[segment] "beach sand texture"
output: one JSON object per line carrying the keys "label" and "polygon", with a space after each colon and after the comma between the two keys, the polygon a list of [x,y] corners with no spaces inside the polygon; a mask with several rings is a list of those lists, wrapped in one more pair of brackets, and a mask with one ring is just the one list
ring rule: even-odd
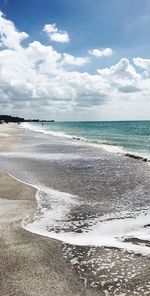
{"label": "beach sand texture", "polygon": [[[33,212],[36,206],[35,195],[36,191],[35,189],[20,182],[11,177],[4,172],[0,171],[0,296],[30,296],[34,295],[39,296],[57,295],[61,296],[78,295],[100,295],[98,292],[86,289],[77,279],[63,258],[60,253],[61,248],[61,244],[57,241],[50,239],[28,232],[22,228],[21,223],[23,218]],[[17,148],[16,142],[18,143],[22,135],[22,130],[18,129],[15,125],[11,124],[9,125],[2,125],[0,135],[1,133],[0,148],[1,150],[5,149],[10,151]],[[6,132],[9,136],[7,137],[4,135]]]}

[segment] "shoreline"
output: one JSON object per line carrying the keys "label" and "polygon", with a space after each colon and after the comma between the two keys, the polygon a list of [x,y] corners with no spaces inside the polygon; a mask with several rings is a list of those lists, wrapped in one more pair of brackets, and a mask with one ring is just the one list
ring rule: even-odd
{"label": "shoreline", "polygon": [[63,131],[55,131],[48,129],[47,129],[42,126],[31,125],[33,124],[31,123],[23,123],[21,124],[22,128],[23,128],[36,132],[51,135],[55,137],[62,137],[67,139],[74,140],[76,144],[78,142],[88,146],[89,145],[90,147],[102,149],[108,153],[113,153],[119,155],[148,163],[150,163],[150,156],[148,153],[144,152],[137,151],[133,151],[129,149],[126,149],[126,148],[119,145],[114,144],[107,142],[94,139],[88,139],[78,135],[69,134]]}
{"label": "shoreline", "polygon": [[[67,296],[76,295],[74,296],[85,295],[96,296],[100,294],[93,290],[87,288],[77,279],[75,274],[68,265],[61,253],[61,242],[29,232],[23,228],[21,224],[23,219],[36,210],[36,198],[35,200],[36,189],[12,176],[8,173],[0,169],[0,251],[0,280],[1,284],[0,291],[0,296],[30,296],[34,295],[39,296],[46,296],[50,295]],[[13,137],[14,139],[13,144],[11,147],[11,151],[18,148],[14,143],[16,143],[16,134],[20,139],[21,135],[21,129],[7,125],[7,130],[9,134],[9,143]],[[3,149],[8,147],[7,137],[3,137],[6,139],[2,142]]]}

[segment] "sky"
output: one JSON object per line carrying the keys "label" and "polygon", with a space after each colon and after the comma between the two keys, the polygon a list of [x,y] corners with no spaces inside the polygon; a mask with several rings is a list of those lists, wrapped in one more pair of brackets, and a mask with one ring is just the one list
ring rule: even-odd
{"label": "sky", "polygon": [[91,120],[150,120],[150,0],[144,0],[43,0],[0,0],[0,114],[10,114],[27,118],[54,119],[58,121]]}

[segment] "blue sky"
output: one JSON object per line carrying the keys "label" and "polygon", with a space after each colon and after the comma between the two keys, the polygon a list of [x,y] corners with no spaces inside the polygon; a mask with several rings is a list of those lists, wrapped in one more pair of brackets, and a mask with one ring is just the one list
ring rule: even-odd
{"label": "blue sky", "polygon": [[[62,119],[81,118],[84,112],[84,119],[88,119],[90,111],[85,110],[85,107],[97,108],[93,113],[92,119],[120,119],[125,117],[128,119],[147,119],[148,115],[146,111],[150,103],[146,101],[149,94],[147,89],[148,79],[150,48],[149,35],[150,37],[150,0],[144,0],[55,0],[0,0],[0,10],[3,12],[2,21],[9,20],[14,28],[5,32],[0,28],[1,39],[4,33],[11,38],[13,30],[17,32],[26,32],[29,37],[20,39],[18,47],[15,45],[2,41],[4,48],[1,49],[1,54],[8,54],[8,49],[11,54],[20,56],[20,51],[19,47],[21,44],[22,55],[24,55],[23,62],[27,59],[30,63],[31,69],[34,70],[33,76],[39,79],[41,74],[50,83],[45,88],[42,97],[46,92],[45,99],[45,107],[50,113],[49,106],[51,99],[53,105],[57,105],[56,112]],[[48,56],[52,54],[53,66],[55,62],[55,70],[60,68],[66,78],[66,82],[68,89],[68,93],[64,85],[59,86],[59,94],[54,103],[54,96],[47,95],[50,89],[50,84],[54,86],[57,79],[57,86],[62,78],[55,72],[55,79],[51,79],[54,70],[51,64],[49,70],[51,74],[47,72],[43,65],[48,64],[48,60],[44,60],[43,56],[35,59],[31,61],[31,50],[33,56],[33,49],[35,54],[35,49],[41,56],[41,50],[46,51]],[[22,107],[14,107],[13,102],[13,94],[9,95],[13,86],[13,93],[19,93],[16,84],[20,85],[17,75],[14,81],[12,77],[11,85],[5,86],[6,80],[2,76],[2,91],[7,99],[7,106],[6,111],[9,110],[16,114],[19,111],[24,114]],[[46,25],[55,25],[52,30],[61,34],[65,31],[68,36],[68,41],[64,42],[59,42],[52,39],[48,32],[44,29]],[[67,105],[70,111],[70,116],[67,115],[69,111],[58,112],[60,96],[69,96],[69,92],[71,92],[70,104],[68,98]],[[25,104],[31,106],[35,96],[35,81],[31,81],[33,93],[29,95],[29,99],[25,102],[24,98],[29,90],[26,89],[29,85],[26,80],[26,86],[24,83],[25,93],[20,100]],[[98,57],[89,52],[95,49],[98,50],[108,49],[112,49],[112,54],[104,55]],[[93,106],[92,103],[92,94],[88,87],[88,78],[94,90],[93,91]],[[43,116],[45,113],[43,105],[43,114],[36,105],[36,115]],[[111,91],[111,87],[113,87],[113,101],[112,106],[109,98]],[[42,72],[36,69],[43,60],[42,68]],[[21,68],[17,69],[18,62],[13,66],[15,71],[21,71]],[[74,86],[73,81],[78,74],[78,80]],[[76,57],[83,58],[86,62],[76,60]],[[124,100],[128,100],[129,108],[124,104]],[[113,110],[115,97],[117,98],[114,112]],[[117,108],[123,108],[121,116]],[[53,48],[53,55],[50,51],[49,46]],[[39,93],[37,93],[37,103],[39,100]],[[134,94],[137,98],[137,102],[133,98]],[[142,112],[139,100],[143,106]],[[69,55],[66,62],[65,55]],[[137,111],[134,115],[135,105]],[[56,64],[56,52],[58,54]],[[144,86],[144,92],[140,91]],[[7,70],[11,73],[12,68]],[[143,87],[143,77],[145,82]],[[21,106],[21,102],[16,104]],[[124,95],[122,101],[120,98]],[[81,97],[81,105],[79,102]],[[35,44],[35,41],[40,42]]]}
{"label": "blue sky", "polygon": [[77,55],[82,55],[84,52],[92,47],[110,47],[116,49],[117,51],[116,55],[120,56],[120,57],[125,55],[129,58],[142,53],[143,57],[148,57],[150,46],[149,42],[150,26],[150,0],[65,0],[12,0],[0,0],[0,5],[1,9],[8,19],[11,19],[19,30],[24,31],[29,33],[31,40],[35,40],[36,38],[46,44],[47,40],[41,30],[45,23],[56,23],[58,27],[68,31],[71,38],[71,43],[64,46],[63,47],[58,45],[59,50],[64,50]]}

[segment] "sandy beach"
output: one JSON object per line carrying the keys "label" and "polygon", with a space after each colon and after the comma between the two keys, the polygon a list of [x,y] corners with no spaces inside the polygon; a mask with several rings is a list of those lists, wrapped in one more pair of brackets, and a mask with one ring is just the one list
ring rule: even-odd
{"label": "sandy beach", "polygon": [[[88,145],[81,142],[30,130],[16,124],[2,124],[0,128],[0,233],[0,296],[51,296],[55,295],[62,296],[131,296],[136,295],[141,296],[150,295],[149,268],[149,255],[149,241],[137,240],[136,235],[148,235],[149,225],[147,209],[149,209],[149,195],[150,187],[149,183],[150,167],[142,161],[129,158]],[[106,237],[111,241],[110,246],[95,242]],[[120,236],[116,245],[111,244],[113,240],[112,231],[115,236]],[[122,236],[126,238],[119,247]],[[100,223],[104,216],[107,222]],[[115,218],[117,208],[119,217]],[[124,208],[128,214],[124,216]],[[37,202],[40,207],[37,212]],[[143,217],[138,215],[143,211]],[[24,220],[24,229],[21,225]],[[88,238],[88,244],[84,240]]]}
{"label": "sandy beach", "polygon": [[[30,296],[34,295],[39,296],[57,295],[61,296],[78,295],[101,295],[95,291],[89,290],[80,283],[61,255],[61,244],[57,241],[28,232],[22,228],[21,223],[23,218],[30,214],[36,208],[35,193],[35,189],[20,182],[9,176],[6,172],[0,171],[0,296]],[[20,143],[23,130],[19,129],[18,126],[10,124],[1,126],[1,134],[0,147],[1,151],[17,149],[16,143]],[[4,134],[8,134],[7,138]]]}

